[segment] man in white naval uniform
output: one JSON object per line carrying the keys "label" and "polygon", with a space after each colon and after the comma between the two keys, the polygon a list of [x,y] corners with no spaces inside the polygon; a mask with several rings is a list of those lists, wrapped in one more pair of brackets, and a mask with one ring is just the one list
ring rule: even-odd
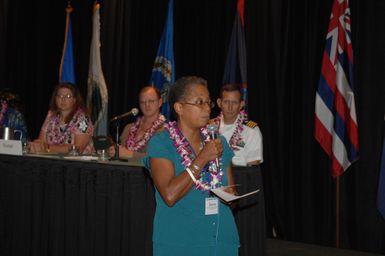
{"label": "man in white naval uniform", "polygon": [[220,98],[217,99],[217,103],[221,111],[220,115],[214,119],[215,122],[219,128],[219,133],[225,137],[230,146],[233,150],[235,155],[232,160],[234,165],[245,166],[258,165],[263,162],[263,148],[261,131],[255,122],[247,120],[247,115],[243,108],[245,104],[241,97],[241,87],[237,84],[225,84],[220,91]]}

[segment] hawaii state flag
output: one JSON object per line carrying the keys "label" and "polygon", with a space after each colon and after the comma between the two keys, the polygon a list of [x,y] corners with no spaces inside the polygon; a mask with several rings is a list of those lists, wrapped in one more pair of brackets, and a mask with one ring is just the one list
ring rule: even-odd
{"label": "hawaii state flag", "polygon": [[61,61],[60,65],[59,76],[59,82],[68,82],[74,84],[76,83],[75,74],[74,64],[73,49],[72,31],[71,18],[71,13],[73,9],[69,2],[66,8],[66,24],[65,31],[64,44]]}
{"label": "hawaii state flag", "polygon": [[357,123],[355,103],[353,83],[353,51],[351,37],[351,25],[349,4],[349,0],[334,0],[333,4],[322,62],[321,73],[315,100],[315,137],[332,161],[332,176],[336,177],[342,174],[359,156],[358,124]]}
{"label": "hawaii state flag", "polygon": [[96,3],[94,5],[92,25],[92,36],[90,50],[89,68],[88,77],[88,81],[87,106],[91,114],[91,116],[95,129],[93,134],[97,136],[102,135],[107,135],[107,124],[108,102],[108,92],[107,87],[103,73],[102,68],[100,49],[101,44],[100,41],[100,4]]}
{"label": "hawaii state flag", "polygon": [[235,17],[227,55],[224,73],[223,80],[223,84],[227,84],[231,83],[240,84],[242,89],[242,98],[245,103],[245,107],[247,110],[247,67],[246,48],[244,26],[245,22],[244,15],[244,0],[238,0],[237,5],[237,12]]}
{"label": "hawaii state flag", "polygon": [[162,113],[168,120],[170,117],[170,107],[168,101],[168,95],[169,87],[172,86],[175,81],[175,66],[173,48],[173,0],[170,0],[168,4],[168,11],[167,18],[162,36],[155,60],[150,80],[150,84],[154,86],[160,90],[162,94],[163,104],[162,109]]}

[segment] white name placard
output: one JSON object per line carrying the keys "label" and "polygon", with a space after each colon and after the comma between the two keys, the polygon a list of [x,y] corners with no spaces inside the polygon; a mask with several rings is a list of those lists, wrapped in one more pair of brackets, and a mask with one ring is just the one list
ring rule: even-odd
{"label": "white name placard", "polygon": [[0,154],[18,155],[22,155],[22,144],[20,140],[0,140]]}

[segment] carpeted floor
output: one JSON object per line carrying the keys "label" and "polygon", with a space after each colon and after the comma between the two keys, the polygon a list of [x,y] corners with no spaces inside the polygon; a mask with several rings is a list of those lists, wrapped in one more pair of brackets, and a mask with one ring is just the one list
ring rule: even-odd
{"label": "carpeted floor", "polygon": [[308,244],[292,242],[272,239],[267,239],[266,247],[266,256],[379,256],[384,254],[378,254],[349,250],[333,248],[334,247],[326,247]]}

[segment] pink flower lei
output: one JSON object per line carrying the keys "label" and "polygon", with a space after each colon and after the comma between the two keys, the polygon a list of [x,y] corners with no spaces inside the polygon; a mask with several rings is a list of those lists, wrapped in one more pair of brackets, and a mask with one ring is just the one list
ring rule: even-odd
{"label": "pink flower lei", "polygon": [[[245,110],[242,109],[239,114],[239,116],[236,121],[236,127],[234,132],[232,136],[229,141],[229,144],[231,148],[235,151],[238,151],[239,149],[238,147],[242,140],[241,134],[244,129],[243,127],[243,123],[248,120],[248,116]],[[223,113],[220,113],[220,115],[214,119],[215,122],[219,130],[221,120],[223,117]]]}
{"label": "pink flower lei", "polygon": [[4,120],[5,114],[6,113],[8,109],[8,105],[6,101],[4,100],[0,100],[1,105],[0,118],[0,125],[2,125]]}
{"label": "pink flower lei", "polygon": [[[177,126],[177,123],[175,121],[165,123],[165,127],[168,132],[173,143],[177,151],[181,157],[181,162],[183,166],[188,167],[191,165],[195,155],[192,148],[187,140],[183,135]],[[195,184],[195,189],[203,191],[207,191],[214,188],[220,187],[222,184],[222,179],[223,175],[222,168],[222,159],[220,156],[219,161],[219,171],[214,161],[210,161],[207,168],[203,168],[199,178]],[[207,127],[200,128],[200,130],[204,143],[207,143],[210,139],[209,133]]]}
{"label": "pink flower lei", "polygon": [[64,131],[60,131],[60,114],[54,115],[52,118],[53,127],[57,127],[58,128],[47,132],[47,136],[49,143],[55,144],[68,143],[67,139],[71,137],[71,133],[73,129],[77,124],[76,120],[77,122],[78,116],[84,111],[81,108],[77,109],[69,123],[66,125]]}
{"label": "pink flower lei", "polygon": [[145,146],[151,137],[153,136],[154,132],[158,130],[165,121],[165,117],[161,114],[159,114],[157,119],[153,122],[151,128],[147,129],[141,140],[135,142],[135,138],[140,125],[140,123],[143,118],[143,116],[138,118],[132,127],[130,127],[128,135],[126,142],[126,148],[133,151],[138,151]]}

